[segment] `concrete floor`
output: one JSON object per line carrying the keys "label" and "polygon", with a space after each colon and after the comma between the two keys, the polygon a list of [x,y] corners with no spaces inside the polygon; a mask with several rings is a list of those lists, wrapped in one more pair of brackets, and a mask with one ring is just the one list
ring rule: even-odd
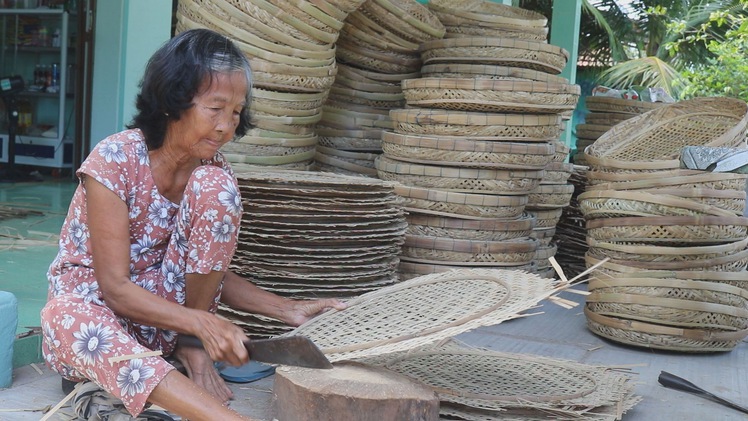
{"label": "concrete floor", "polygon": [[[722,421],[745,420],[748,416],[705,399],[663,387],[658,384],[657,377],[662,370],[681,376],[709,391],[734,402],[748,405],[748,347],[744,342],[730,352],[706,354],[690,354],[663,352],[625,346],[597,337],[586,328],[586,320],[579,307],[569,310],[546,302],[541,308],[532,311],[543,313],[464,333],[457,338],[468,344],[505,352],[547,356],[597,365],[628,367],[639,376],[635,392],[643,398],[642,402],[624,416],[624,420],[647,421],[673,420],[686,421],[718,420]],[[46,294],[45,273],[55,248],[35,247],[24,250],[0,250],[0,289],[10,290],[19,296],[19,330],[25,330],[24,326],[39,326],[38,314]],[[40,420],[43,409],[56,405],[64,396],[60,388],[60,378],[41,364],[24,364],[15,370],[13,387],[0,391],[0,421]],[[69,181],[52,181],[25,185],[0,186],[0,202],[31,203],[46,211],[44,216],[11,221],[0,221],[0,225],[33,234],[38,231],[56,233],[75,184]],[[250,384],[231,384],[237,399],[231,405],[239,411],[262,420],[270,420],[273,376]],[[51,420],[70,420],[71,409],[64,406]],[[583,297],[566,293],[563,297],[580,302]]]}

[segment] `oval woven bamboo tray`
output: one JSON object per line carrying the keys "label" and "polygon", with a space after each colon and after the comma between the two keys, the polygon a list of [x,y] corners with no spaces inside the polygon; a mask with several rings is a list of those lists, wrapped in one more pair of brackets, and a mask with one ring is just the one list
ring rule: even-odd
{"label": "oval woven bamboo tray", "polygon": [[719,244],[729,243],[738,241],[748,236],[748,218],[729,216],[658,216],[654,217],[638,217],[604,218],[588,220],[586,226],[588,236],[598,241],[617,243],[638,243],[654,245],[670,245],[668,246]]}
{"label": "oval woven bamboo tray", "polygon": [[511,80],[544,82],[550,84],[569,84],[568,79],[558,76],[539,71],[515,67],[502,66],[479,64],[455,63],[438,63],[426,65],[421,68],[421,75],[425,78],[470,78],[496,80]]}
{"label": "oval woven bamboo tray", "polygon": [[649,261],[616,259],[609,256],[605,253],[597,249],[595,250],[588,250],[585,255],[598,260],[609,258],[611,263],[640,269],[641,270],[665,270],[670,271],[674,270],[691,271],[713,271],[736,272],[745,271],[748,264],[748,250],[740,251],[730,255],[711,258],[696,258],[691,260],[669,261],[661,261],[655,262]]}
{"label": "oval woven bamboo tray", "polygon": [[410,54],[400,53],[392,51],[378,50],[373,47],[367,48],[349,41],[341,40],[336,45],[336,53],[339,61],[346,64],[357,65],[370,71],[374,71],[384,73],[411,73],[419,71],[421,64],[420,58],[415,54]]}
{"label": "oval woven bamboo tray", "polygon": [[711,205],[668,194],[654,194],[642,191],[595,190],[582,193],[577,198],[580,210],[586,219],[605,218],[631,217],[680,216],[701,216],[734,217],[736,212],[727,210]]}
{"label": "oval woven bamboo tray", "polygon": [[600,164],[605,161],[594,157],[589,157],[590,170],[586,173],[589,184],[598,184],[608,182],[623,182],[658,179],[663,178],[691,176],[695,175],[704,174],[705,172],[700,170],[678,169],[652,170],[641,170],[623,171],[616,169],[610,169]]}
{"label": "oval woven bamboo tray", "polygon": [[[261,138],[257,141],[244,137],[236,141],[225,144],[221,149],[222,153],[237,154],[254,157],[287,156],[305,154],[316,149],[317,143],[316,138],[304,139],[304,142],[296,142],[295,139],[285,142],[276,142],[277,139],[263,139]],[[270,140],[267,142],[262,142],[265,140]]]}
{"label": "oval woven bamboo tray", "polygon": [[[371,72],[341,63],[338,66],[338,75],[342,85],[363,90],[368,90],[374,92],[386,92],[393,93],[402,92],[401,82],[401,78],[395,78],[391,81],[393,75],[387,75]],[[411,75],[402,75],[403,78],[421,77],[419,72]]]}
{"label": "oval woven bamboo tray", "polygon": [[538,186],[545,171],[477,169],[414,164],[379,156],[375,163],[379,178],[383,180],[399,182],[406,185],[467,193],[505,194],[525,194]]}
{"label": "oval woven bamboo tray", "polygon": [[587,190],[628,190],[659,189],[663,188],[672,189],[705,189],[745,191],[748,175],[744,174],[702,172],[701,174],[680,176],[653,178],[640,180],[602,183],[592,184],[588,185]]}
{"label": "oval woven bamboo tray", "polygon": [[326,127],[318,125],[317,130],[320,145],[341,150],[354,151],[381,152],[381,129],[361,130],[349,130]]}
{"label": "oval woven bamboo tray", "polygon": [[478,21],[437,13],[445,25],[446,32],[444,38],[477,37],[508,38],[514,38],[538,42],[547,42],[548,36],[548,28],[530,28],[508,25],[500,25],[484,26]]}
{"label": "oval woven bamboo tray", "polygon": [[432,39],[442,38],[445,33],[445,28],[435,14],[418,2],[392,2],[388,0],[374,0],[364,2],[358,11],[360,11],[392,32],[412,42],[419,43]]}
{"label": "oval woven bamboo tray", "polygon": [[541,184],[546,185],[561,185],[566,184],[574,171],[574,165],[570,163],[558,162],[552,162],[545,166],[546,173],[544,177],[541,181]]}
{"label": "oval woven bamboo tray", "polygon": [[699,98],[666,105],[618,124],[603,135],[592,145],[586,148],[585,154],[592,157],[605,158],[613,167],[636,169],[641,168],[639,162],[646,164],[642,169],[648,169],[655,163],[660,164],[659,169],[680,167],[678,158],[683,147],[688,146],[735,146],[745,142],[746,128],[748,121],[748,104],[741,100],[727,98],[715,97],[713,98]]}
{"label": "oval woven bamboo tray", "polygon": [[555,145],[556,153],[554,157],[553,162],[558,162],[562,163],[566,161],[571,151],[571,147],[563,142],[557,140],[552,142]]}
{"label": "oval woven bamboo tray", "polygon": [[538,241],[539,243],[539,247],[545,246],[549,246],[552,241],[557,229],[554,226],[550,228],[546,227],[538,228],[533,228],[532,232],[530,237]]}
{"label": "oval woven bamboo tray", "polygon": [[633,115],[622,113],[591,112],[590,112],[585,115],[585,123],[596,125],[601,125],[606,126],[609,128],[626,120],[630,119]]}
{"label": "oval woven bamboo tray", "polygon": [[322,124],[329,127],[346,130],[392,129],[393,124],[388,114],[375,113],[376,109],[370,109],[366,112],[352,111],[349,106],[347,110],[342,103],[331,103],[329,100],[323,107]]}
{"label": "oval woven bamboo tray", "polygon": [[468,219],[481,219],[514,218],[518,217],[522,214],[527,203],[527,195],[500,195],[472,193],[470,194],[433,189],[429,189],[398,184],[394,189],[396,194],[404,198],[404,208],[412,213],[418,213]]}
{"label": "oval woven bamboo tray", "polygon": [[667,104],[659,102],[649,102],[619,98],[598,96],[587,96],[585,99],[586,108],[592,112],[608,113],[627,114],[629,118],[658,108]]}
{"label": "oval woven bamboo tray", "polygon": [[283,64],[273,63],[256,58],[251,58],[250,63],[253,73],[253,85],[257,87],[288,92],[312,92],[314,93],[325,92],[331,87],[334,82],[337,69],[336,65],[314,68],[308,67],[292,66]]}
{"label": "oval woven bamboo tray", "polygon": [[600,241],[588,236],[587,241],[593,256],[603,254],[614,259],[647,262],[672,262],[714,258],[732,255],[739,252],[745,251],[748,244],[748,237],[724,244],[712,245],[670,246],[650,245],[632,242],[618,243]]}
{"label": "oval woven bamboo tray", "polygon": [[402,85],[405,100],[409,106],[432,108],[451,109],[465,111],[527,113],[552,114],[572,110],[576,107],[580,92],[580,85],[560,84],[551,84],[543,82],[515,80],[464,78],[445,78],[433,77],[403,80]]}
{"label": "oval woven bamboo tray", "polygon": [[561,207],[565,207],[569,205],[571,198],[574,192],[574,185],[570,184],[547,184],[543,185],[540,185],[528,193],[528,200],[527,209],[555,209]]}
{"label": "oval woven bamboo tray", "polygon": [[415,53],[418,49],[418,44],[397,35],[367,16],[363,12],[357,11],[347,16],[345,25],[341,31],[341,36],[363,46],[372,45],[378,46],[380,49],[391,50],[403,53]]}
{"label": "oval woven bamboo tray", "polygon": [[[399,280],[403,281],[422,276],[431,274],[448,272],[454,270],[465,270],[465,266],[454,266],[439,264],[430,264],[400,261],[398,267]],[[514,266],[510,269],[514,271],[523,271],[530,272],[532,269],[532,264],[521,266]]]}
{"label": "oval woven bamboo tray", "polygon": [[313,147],[309,150],[298,153],[291,153],[283,155],[255,156],[248,155],[241,153],[224,153],[226,160],[232,163],[241,164],[261,165],[266,166],[296,164],[303,162],[305,163],[314,158],[316,152]]}
{"label": "oval woven bamboo tray", "polygon": [[317,115],[321,113],[323,104],[327,98],[327,92],[315,93],[293,93],[273,91],[266,90],[255,87],[252,90],[252,97],[251,110],[278,116],[284,116],[301,117]]}
{"label": "oval woven bamboo tray", "polygon": [[586,297],[587,307],[596,314],[679,327],[713,329],[732,331],[748,329],[748,294],[744,289],[729,285],[711,282],[649,278],[620,278],[607,281],[591,280],[588,289],[591,294]]}
{"label": "oval woven bamboo tray", "polygon": [[505,140],[525,142],[547,142],[557,139],[560,134],[560,118],[558,114],[533,115],[525,114],[506,114],[467,112],[448,110],[414,108],[390,110],[389,114],[396,132],[406,134],[436,135],[441,136],[468,136],[476,140]]}
{"label": "oval woven bamboo tray", "polygon": [[435,11],[444,12],[442,13],[485,22],[492,24],[506,24],[527,27],[546,27],[548,22],[545,16],[537,12],[521,8],[483,0],[431,0],[426,6]]}
{"label": "oval woven bamboo tray", "polygon": [[531,263],[538,245],[537,241],[530,239],[519,239],[508,241],[484,241],[464,240],[424,236],[406,235],[402,250],[401,259],[405,261],[424,263],[475,266],[516,266]]}
{"label": "oval woven bamboo tray", "polygon": [[285,4],[280,7],[277,5],[265,0],[248,0],[244,1],[232,0],[230,1],[235,2],[241,7],[249,7],[246,5],[252,5],[264,11],[268,14],[277,18],[309,37],[323,43],[335,43],[339,34],[339,30],[325,25],[320,25],[314,26],[312,20],[304,20],[303,12],[294,7],[290,4]]}
{"label": "oval woven bamboo tray", "polygon": [[657,188],[641,190],[639,191],[655,194],[669,195],[687,199],[700,203],[710,205],[725,210],[729,211],[739,216],[744,214],[746,207],[746,192],[741,190],[724,190],[693,188]]}
{"label": "oval woven bamboo tray", "polygon": [[539,245],[536,251],[534,258],[534,263],[537,271],[541,271],[546,269],[551,266],[549,259],[555,256],[557,252],[558,248],[557,244],[552,242],[547,245]]}
{"label": "oval woven bamboo tray", "polygon": [[529,237],[535,222],[534,218],[527,214],[514,219],[475,220],[438,216],[432,216],[417,214],[411,214],[406,217],[408,223],[407,234],[419,236],[441,237],[445,238],[488,241],[501,241]]}
{"label": "oval woven bamboo tray", "polygon": [[719,352],[729,351],[735,348],[748,334],[748,330],[735,332],[729,332],[705,329],[691,329],[665,326],[600,315],[585,308],[588,328],[595,334],[623,344],[663,350],[696,353]]}
{"label": "oval woven bamboo tray", "polygon": [[591,139],[595,140],[597,139],[612,127],[608,125],[602,125],[596,124],[586,123],[584,124],[577,124],[575,127],[576,136],[580,138],[587,139]]}
{"label": "oval woven bamboo tray", "polygon": [[546,43],[512,38],[465,37],[426,41],[421,46],[421,57],[423,64],[446,63],[444,62],[459,63],[488,64],[526,68],[545,72],[556,75],[560,74],[565,66],[569,56],[567,51],[554,45]]}
{"label": "oval woven bamboo tray", "polygon": [[555,153],[554,145],[547,143],[525,143],[485,141],[446,136],[414,136],[386,131],[382,133],[382,148],[387,156],[402,161],[427,164],[439,164],[458,167],[518,169],[538,170],[546,168]]}
{"label": "oval woven bamboo tray", "polygon": [[526,208],[527,212],[535,217],[536,221],[535,229],[555,228],[559,221],[561,217],[563,212],[563,208],[539,209],[534,209]]}

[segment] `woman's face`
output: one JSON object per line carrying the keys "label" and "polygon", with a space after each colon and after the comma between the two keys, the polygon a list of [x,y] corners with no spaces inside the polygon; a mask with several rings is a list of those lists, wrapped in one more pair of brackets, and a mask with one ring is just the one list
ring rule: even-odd
{"label": "woman's face", "polygon": [[214,74],[212,80],[206,80],[201,87],[193,100],[193,106],[184,112],[180,119],[170,124],[167,130],[166,142],[170,142],[177,148],[185,149],[190,157],[205,159],[213,158],[218,150],[226,143],[232,140],[239,122],[242,109],[246,106],[247,81],[243,72],[235,72]]}

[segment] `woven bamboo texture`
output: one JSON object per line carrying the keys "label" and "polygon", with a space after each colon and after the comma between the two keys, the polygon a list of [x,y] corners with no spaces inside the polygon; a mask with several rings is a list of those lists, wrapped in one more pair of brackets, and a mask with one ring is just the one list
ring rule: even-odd
{"label": "woven bamboo texture", "polygon": [[588,190],[640,190],[663,189],[703,189],[726,190],[745,191],[748,174],[702,172],[701,173],[692,175],[652,178],[630,181],[611,182],[601,183],[591,183]]}
{"label": "woven bamboo texture", "polygon": [[537,41],[546,41],[548,33],[547,20],[544,16],[536,12],[487,1],[439,1],[435,3],[430,2],[428,6],[446,26],[446,38],[477,35],[527,39]]}
{"label": "woven bamboo texture", "polygon": [[418,213],[468,219],[482,219],[515,218],[523,214],[528,199],[526,195],[502,195],[471,193],[463,193],[409,186],[397,184],[394,192],[404,198],[404,208],[412,213]]}
{"label": "woven bamboo texture", "polygon": [[672,195],[664,194],[655,194],[643,191],[597,190],[584,192],[578,196],[579,207],[585,218],[589,219],[602,218],[637,217],[676,216],[700,216],[735,217],[735,211],[726,210],[719,207]]}
{"label": "woven bamboo texture", "polygon": [[469,78],[499,80],[534,81],[557,85],[569,84],[569,80],[560,76],[550,74],[545,72],[515,67],[478,64],[456,63],[426,64],[421,69],[421,75],[426,78]]}
{"label": "woven bamboo texture", "polygon": [[664,103],[639,101],[620,98],[597,96],[589,96],[585,98],[585,103],[588,110],[592,112],[606,113],[627,114],[630,118],[658,108],[666,104]]}
{"label": "woven bamboo texture", "polygon": [[462,269],[414,278],[361,296],[348,302],[348,307],[345,312],[329,311],[313,319],[294,330],[289,334],[307,336],[316,343],[332,362],[408,350],[471,330],[481,326],[492,325],[514,318],[550,295],[554,289],[554,282],[525,272],[505,270]]}
{"label": "woven bamboo texture", "polygon": [[349,130],[326,127],[318,125],[317,130],[319,137],[319,145],[346,151],[378,152],[382,152],[382,143],[381,138],[382,130],[378,129],[364,130]]}
{"label": "woven bamboo texture", "polygon": [[532,262],[538,246],[537,240],[529,239],[517,239],[509,241],[486,241],[466,240],[436,237],[407,235],[403,246],[401,260],[422,263],[474,266],[508,267],[528,264]]}
{"label": "woven bamboo texture", "polygon": [[589,236],[597,241],[617,243],[637,243],[655,245],[684,246],[732,243],[748,237],[748,218],[729,216],[657,216],[655,217],[629,217],[592,219],[587,222],[587,231]]}
{"label": "woven bamboo texture", "polygon": [[433,77],[404,80],[402,84],[405,100],[409,106],[448,109],[464,111],[550,114],[573,110],[576,106],[580,93],[580,85],[562,84],[553,84],[542,82],[515,80],[492,80],[473,78],[447,78]]}
{"label": "woven bamboo texture", "polygon": [[528,213],[535,217],[536,221],[535,229],[551,228],[555,228],[561,217],[564,209],[560,207],[548,209],[533,209],[526,207]]}
{"label": "woven bamboo texture", "polygon": [[390,117],[393,122],[393,127],[396,132],[404,134],[448,136],[469,136],[476,140],[504,140],[526,142],[547,142],[557,139],[561,130],[560,126],[561,120],[559,114],[546,114],[540,115],[467,112],[448,110],[414,108],[390,110]]}
{"label": "woven bamboo texture", "polygon": [[528,143],[485,141],[469,139],[462,137],[438,136],[415,136],[386,131],[382,135],[382,150],[390,157],[398,160],[416,163],[431,164],[439,164],[460,167],[486,168],[523,169],[534,169],[538,170],[546,168],[554,156],[555,148],[552,143]]}
{"label": "woven bamboo texture", "polygon": [[530,192],[537,187],[544,174],[544,170],[512,170],[463,168],[409,163],[388,158],[384,155],[378,157],[375,163],[379,178],[383,180],[398,182],[406,185],[460,192],[471,193],[500,194],[521,194]]}
{"label": "woven bamboo texture", "polygon": [[556,153],[554,157],[553,162],[560,162],[562,163],[566,161],[571,151],[571,147],[563,142],[557,140],[552,142],[555,145]]}
{"label": "woven bamboo texture", "polygon": [[[748,120],[748,104],[741,100],[718,97],[714,98],[700,98],[668,104],[620,123],[600,137],[594,144],[586,148],[585,154],[592,157],[603,158],[607,161],[604,166],[633,169],[654,169],[679,168],[678,157],[683,146],[722,146],[733,147],[745,143],[746,127]],[[646,165],[639,166],[640,161]],[[658,163],[658,167],[651,166]]]}
{"label": "woven bamboo texture", "polygon": [[544,185],[549,184],[558,185],[562,185],[567,183],[574,169],[574,164],[555,161],[548,164],[545,168],[546,172],[540,183]]}
{"label": "woven bamboo texture", "polygon": [[603,166],[604,160],[590,156],[588,162],[591,166],[588,175],[588,180],[590,184],[610,183],[615,182],[631,181],[654,180],[662,178],[679,177],[683,177],[704,174],[705,171],[685,169],[666,169],[621,171],[617,169],[609,169]]}
{"label": "woven bamboo texture", "polygon": [[544,184],[537,187],[528,193],[528,209],[552,209],[561,208],[569,205],[571,197],[574,192],[574,186],[571,184]]}
{"label": "woven bamboo texture", "polygon": [[565,66],[569,56],[567,51],[554,45],[541,42],[511,38],[469,37],[459,37],[424,42],[421,46],[421,58],[424,64],[444,63],[446,62],[457,63],[486,64],[526,68],[558,75]]}
{"label": "woven bamboo texture", "polygon": [[444,238],[489,241],[502,241],[530,237],[535,222],[534,218],[526,214],[514,219],[475,220],[437,216],[420,215],[416,213],[407,216],[408,225],[407,234],[415,236],[446,237]]}
{"label": "woven bamboo texture", "polygon": [[390,31],[407,40],[416,43],[420,43],[432,39],[438,39],[444,36],[445,28],[436,15],[419,2],[397,2],[386,0],[373,0],[365,2],[358,10]]}

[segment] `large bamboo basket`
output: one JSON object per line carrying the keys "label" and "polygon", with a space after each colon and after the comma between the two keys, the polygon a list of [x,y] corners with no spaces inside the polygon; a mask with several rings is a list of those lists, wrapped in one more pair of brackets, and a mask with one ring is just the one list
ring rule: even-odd
{"label": "large bamboo basket", "polygon": [[551,209],[562,208],[568,206],[574,191],[574,185],[570,184],[542,184],[537,187],[528,193],[528,200],[527,209]]}
{"label": "large bamboo basket", "polygon": [[589,184],[595,185],[596,184],[616,182],[625,182],[645,180],[652,180],[664,178],[691,176],[706,173],[700,170],[680,169],[666,169],[662,170],[656,169],[632,171],[623,171],[615,169],[609,169],[604,166],[604,160],[602,159],[590,156],[588,162],[590,169],[587,174]]}
{"label": "large bamboo basket", "polygon": [[383,50],[373,45],[365,46],[360,45],[346,39],[340,39],[336,45],[336,51],[338,60],[349,65],[355,65],[370,71],[394,74],[405,74],[419,72],[422,63],[419,55],[415,53],[402,53],[391,50]]}
{"label": "large bamboo basket", "polygon": [[389,115],[394,124],[394,130],[399,133],[409,134],[449,136],[468,136],[476,140],[503,140],[525,142],[547,142],[557,139],[560,134],[560,126],[561,120],[558,114],[531,115],[525,114],[506,114],[467,112],[448,110],[411,108],[390,110]]}
{"label": "large bamboo basket", "polygon": [[319,145],[346,151],[375,152],[382,152],[382,143],[381,139],[382,129],[356,130],[347,130],[321,126],[317,125],[317,132],[319,139]]}
{"label": "large bamboo basket", "polygon": [[364,107],[360,108],[366,111],[358,111],[353,104],[346,104],[329,101],[323,107],[323,112],[322,121],[323,125],[343,130],[384,130],[393,128],[393,124],[385,109],[378,113],[376,109]]}
{"label": "large bamboo basket", "polygon": [[404,198],[404,206],[406,210],[412,213],[478,220],[483,219],[516,218],[521,216],[525,208],[528,199],[526,195],[502,195],[471,193],[463,193],[409,186],[399,184],[394,187],[395,193]]}
{"label": "large bamboo basket", "polygon": [[746,208],[746,192],[743,190],[727,190],[694,188],[654,188],[652,189],[645,189],[640,191],[658,195],[668,195],[688,199],[700,203],[713,206],[721,209],[729,211],[741,217],[744,213]]}
{"label": "large bamboo basket", "polygon": [[358,152],[343,151],[322,146],[317,146],[317,151],[315,158],[321,171],[327,171],[352,175],[362,175],[370,177],[377,177],[377,170],[373,167],[374,160],[378,154]]}
{"label": "large bamboo basket", "polygon": [[[239,4],[239,7],[248,7],[251,5],[264,11],[268,14],[277,18],[282,21],[288,26],[292,27],[308,37],[319,42],[332,44],[337,41],[342,22],[329,17],[325,18],[324,13],[310,4],[306,4],[306,10],[301,10],[296,6],[303,3],[299,1],[293,1],[288,4],[274,4],[273,2],[265,0],[248,0],[244,1],[230,0]],[[310,15],[309,12],[315,14],[316,18]],[[325,20],[325,22],[319,21],[321,19]]]}
{"label": "large bamboo basket", "polygon": [[419,263],[442,264],[461,266],[517,266],[532,263],[538,245],[537,241],[530,239],[520,239],[509,241],[497,241],[493,242],[485,241],[462,240],[436,237],[406,235],[400,260]]}
{"label": "large bamboo basket", "polygon": [[585,308],[585,314],[587,318],[588,328],[594,333],[598,335],[620,343],[648,348],[672,351],[700,353],[730,351],[743,341],[748,334],[748,330],[738,331],[721,331],[712,329],[686,328],[666,326],[656,323],[649,323],[600,315]]}
{"label": "large bamboo basket", "polygon": [[667,104],[659,102],[649,102],[610,97],[596,96],[589,96],[585,98],[586,107],[590,112],[625,114],[630,118],[658,108]]}
{"label": "large bamboo basket", "polygon": [[536,12],[488,1],[440,1],[436,3],[429,2],[427,6],[433,11],[446,27],[446,37],[453,37],[469,35],[482,35],[529,39],[540,41],[545,41],[548,35],[547,20],[544,16]]}
{"label": "large bamboo basket", "polygon": [[571,151],[571,147],[565,143],[557,140],[551,142],[555,145],[556,153],[553,159],[553,162],[562,163],[566,161]]}
{"label": "large bamboo basket", "polygon": [[421,46],[421,57],[424,64],[444,63],[448,62],[453,63],[487,64],[526,68],[545,72],[556,75],[560,74],[565,66],[569,56],[567,51],[554,45],[540,42],[508,38],[468,37],[459,37],[424,42]]}
{"label": "large bamboo basket", "polygon": [[[538,241],[539,247],[544,246],[549,246],[553,240],[557,230],[555,226],[551,227],[547,227],[533,228],[532,232],[530,237]],[[531,211],[528,211],[532,216]]]}
{"label": "large bamboo basket", "polygon": [[421,75],[426,78],[432,77],[439,78],[474,78],[479,79],[502,80],[537,81],[552,84],[569,84],[569,80],[563,77],[536,70],[515,67],[480,64],[458,63],[438,63],[425,65],[421,69]]}
{"label": "large bamboo basket", "polygon": [[494,80],[470,78],[442,78],[434,77],[404,80],[402,86],[406,102],[410,106],[459,110],[464,111],[524,113],[550,114],[573,110],[576,106],[580,93],[580,85],[560,84],[551,84],[543,82],[514,80]]}
{"label": "large bamboo basket", "polygon": [[537,187],[544,173],[544,170],[510,170],[462,168],[409,163],[388,158],[380,155],[375,162],[379,178],[383,180],[399,182],[406,185],[450,191],[469,193],[498,194],[525,194]]}
{"label": "large bamboo basket", "polygon": [[656,169],[679,168],[679,155],[684,146],[719,146],[734,147],[745,144],[746,128],[748,121],[748,104],[738,99],[715,97],[717,98],[699,98],[666,105],[625,121],[611,128],[594,143],[584,150],[588,160],[593,157],[605,159],[603,166],[626,169]]}
{"label": "large bamboo basket", "polygon": [[535,217],[536,221],[535,230],[544,229],[548,229],[555,228],[559,221],[561,217],[564,209],[560,207],[547,209],[532,209],[526,206],[526,211],[530,214]]}
{"label": "large bamboo basket", "polygon": [[576,136],[580,138],[587,139],[596,140],[611,128],[611,125],[606,125],[587,123],[579,124],[575,125]]}
{"label": "large bamboo basket", "polygon": [[405,39],[415,43],[421,43],[428,40],[442,38],[445,33],[445,28],[436,15],[423,5],[417,2],[398,2],[387,0],[371,0],[363,3],[359,10],[366,15],[390,31]]}
{"label": "large bamboo basket", "polygon": [[413,53],[418,51],[419,43],[412,42],[394,33],[367,16],[362,11],[357,11],[347,16],[345,25],[341,31],[341,36],[357,44],[364,46],[373,45],[385,50],[391,50],[402,53]]}
{"label": "large bamboo basket", "polygon": [[558,162],[550,162],[545,168],[546,172],[545,177],[541,180],[541,184],[566,184],[574,170],[574,165],[570,163]]}
{"label": "large bamboo basket", "polygon": [[[403,281],[417,277],[430,274],[447,272],[453,270],[464,270],[465,266],[458,266],[442,264],[430,264],[400,261],[398,267],[399,280]],[[532,264],[526,264],[528,265],[516,266],[511,267],[511,270],[532,272]]]}
{"label": "large bamboo basket", "polygon": [[368,71],[345,64],[339,64],[338,69],[338,74],[336,78],[336,84],[370,92],[397,93],[402,93],[401,80],[416,77],[420,77],[420,73],[404,74],[400,75],[384,74]]}
{"label": "large bamboo basket", "polygon": [[280,116],[305,117],[321,114],[323,105],[327,97],[327,92],[311,93],[300,93],[272,91],[263,89],[256,87],[252,87],[252,96],[251,109],[260,112]]}
{"label": "large bamboo basket", "polygon": [[585,123],[589,124],[594,125],[606,126],[608,129],[613,126],[620,123],[633,117],[632,114],[609,112],[590,112],[585,115]]}
{"label": "large bamboo basket", "polygon": [[[258,157],[283,156],[289,156],[303,154],[316,150],[317,142],[317,136],[312,136],[301,138],[259,137],[247,135],[226,144],[221,149],[222,152],[227,153]],[[242,159],[241,162],[246,162]]]}
{"label": "large bamboo basket", "polygon": [[701,174],[642,179],[640,180],[590,184],[587,189],[588,191],[599,190],[641,190],[660,189],[664,188],[671,189],[708,189],[745,191],[748,174],[700,172]]}
{"label": "large bamboo basket", "polygon": [[285,92],[320,93],[327,92],[334,82],[337,71],[337,65],[334,63],[328,66],[320,67],[303,67],[271,62],[256,58],[250,58],[250,63],[253,74],[253,85],[260,88]]}
{"label": "large bamboo basket", "polygon": [[710,216],[719,217],[735,217],[735,212],[712,205],[668,194],[655,194],[643,191],[597,190],[583,192],[578,197],[579,208],[586,219],[632,217],[682,216],[701,217]]}
{"label": "large bamboo basket", "polygon": [[476,25],[472,25],[475,21],[457,17],[451,17],[437,13],[445,25],[446,32],[444,38],[479,37],[506,38],[515,38],[538,42],[546,42],[548,35],[548,28],[534,28],[530,29],[519,27],[506,25],[495,27]]}
{"label": "large bamboo basket", "polygon": [[394,93],[373,92],[365,91],[357,89],[353,89],[339,85],[337,82],[330,88],[330,100],[343,103],[350,103],[375,108],[392,109],[405,107],[405,99],[402,92]]}
{"label": "large bamboo basket", "polygon": [[534,218],[528,214],[524,214],[517,218],[511,219],[499,219],[477,220],[417,214],[411,214],[406,217],[408,223],[407,234],[419,236],[425,236],[458,239],[488,241],[501,241],[529,237],[535,222]]}
{"label": "large bamboo basket", "polygon": [[635,217],[603,218],[588,220],[586,226],[588,236],[597,241],[616,243],[638,243],[652,245],[685,246],[732,243],[745,238],[748,234],[748,218],[732,216],[658,216],[654,217]]}
{"label": "large bamboo basket", "polygon": [[458,167],[519,169],[540,170],[546,168],[555,154],[555,146],[550,143],[529,143],[484,141],[452,136],[413,136],[387,131],[383,131],[382,136],[382,149],[387,156],[401,161],[426,164],[446,165]]}

